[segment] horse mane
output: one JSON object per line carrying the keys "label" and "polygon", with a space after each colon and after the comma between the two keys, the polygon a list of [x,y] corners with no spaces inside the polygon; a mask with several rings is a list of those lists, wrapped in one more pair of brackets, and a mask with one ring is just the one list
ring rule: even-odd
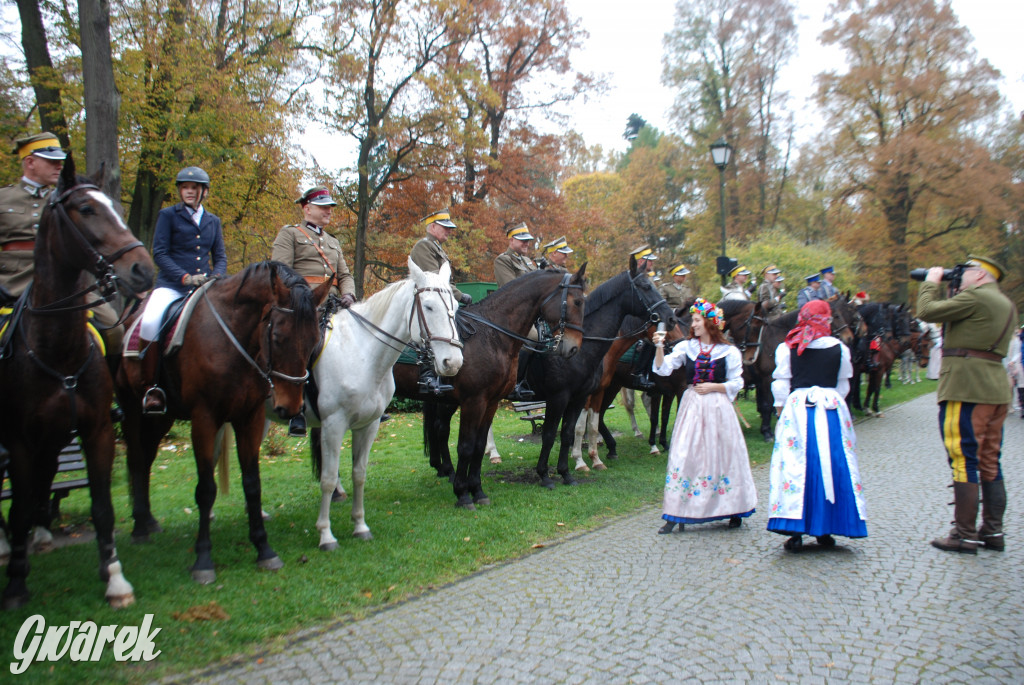
{"label": "horse mane", "polygon": [[407,283],[410,279],[405,279],[388,285],[382,290],[376,293],[355,306],[360,308],[363,315],[370,319],[379,320],[387,311],[391,306],[393,300],[401,287]]}
{"label": "horse mane", "polygon": [[624,318],[620,327],[620,331],[626,333],[632,333],[642,328],[646,328],[646,319],[629,314],[627,314]]}
{"label": "horse mane", "polygon": [[235,304],[239,302],[242,289],[250,279],[262,278],[264,273],[270,284],[276,275],[290,291],[290,308],[294,310],[299,317],[303,319],[313,318],[316,314],[316,306],[313,299],[312,291],[303,277],[297,274],[294,270],[282,263],[268,260],[247,265],[240,274],[239,284],[235,292]]}
{"label": "horse mane", "polygon": [[747,300],[743,300],[735,298],[730,298],[717,303],[717,307],[721,308],[725,317],[730,317],[737,314],[740,310],[753,303]]}
{"label": "horse mane", "polygon": [[630,272],[624,271],[601,284],[588,294],[586,302],[584,316],[590,315],[598,310],[612,299],[620,294],[623,288],[623,281],[628,283]]}

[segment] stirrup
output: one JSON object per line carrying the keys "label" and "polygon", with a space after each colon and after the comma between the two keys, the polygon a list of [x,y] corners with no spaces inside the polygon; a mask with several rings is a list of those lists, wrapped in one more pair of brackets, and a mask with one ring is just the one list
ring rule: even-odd
{"label": "stirrup", "polygon": [[526,401],[532,399],[536,394],[529,388],[525,380],[523,380],[516,384],[507,399],[511,401]]}
{"label": "stirrup", "polygon": [[288,432],[289,437],[306,437],[307,428],[304,414],[300,412],[291,419],[289,423]]}
{"label": "stirrup", "polygon": [[158,385],[152,385],[145,393],[142,399],[142,413],[145,415],[162,415],[166,414],[167,409],[165,392]]}
{"label": "stirrup", "polygon": [[418,382],[421,391],[427,394],[441,395],[447,392],[454,390],[454,386],[449,384],[443,383],[439,377],[432,373],[422,373]]}

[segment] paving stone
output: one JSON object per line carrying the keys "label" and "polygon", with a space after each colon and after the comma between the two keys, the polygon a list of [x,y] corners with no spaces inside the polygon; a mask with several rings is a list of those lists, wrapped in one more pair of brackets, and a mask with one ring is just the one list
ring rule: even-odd
{"label": "paving stone", "polygon": [[[858,540],[839,539],[835,550],[819,550],[812,543],[796,556],[782,549],[784,537],[766,532],[767,466],[753,468],[761,508],[738,530],[715,524],[687,526],[684,532],[658,537],[660,510],[647,509],[508,564],[496,565],[473,576],[343,627],[299,637],[290,649],[265,655],[262,664],[238,663],[167,679],[183,682],[244,683],[386,682],[391,683],[567,683],[590,682],[673,683],[689,678],[701,681],[756,683],[886,682],[1024,682],[1024,544],[1024,485],[1024,422],[1012,415],[1006,422],[1003,465],[1010,499],[1006,514],[1007,551],[999,555],[982,549],[977,556],[947,554],[929,547],[929,540],[946,532],[952,513],[949,469],[937,430],[934,394],[886,411],[886,416],[856,425],[862,479],[865,484],[869,538]],[[585,588],[571,612],[561,607],[567,585]],[[496,607],[492,588],[502,586],[504,601]],[[537,578],[559,578],[538,587]]]}

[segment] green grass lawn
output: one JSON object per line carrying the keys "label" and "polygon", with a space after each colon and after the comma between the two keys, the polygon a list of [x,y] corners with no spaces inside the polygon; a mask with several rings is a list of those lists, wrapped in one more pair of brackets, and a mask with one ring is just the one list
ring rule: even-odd
{"label": "green grass lawn", "polygon": [[[0,615],[5,654],[12,655],[15,635],[27,617],[42,613],[49,626],[91,620],[98,624],[141,625],[146,613],[154,614],[155,644],[163,652],[150,664],[115,664],[110,648],[99,663],[35,663],[20,679],[26,682],[135,682],[184,672],[226,659],[256,659],[262,652],[281,648],[297,630],[357,619],[386,605],[426,592],[493,564],[521,557],[567,536],[598,527],[607,521],[661,501],[666,455],[649,455],[646,439],[634,438],[623,409],[612,409],[609,424],[619,437],[619,456],[606,471],[577,474],[578,487],[539,488],[535,468],[540,442],[505,402],[495,419],[495,433],[504,463],[483,465],[484,488],[494,504],[471,512],[456,508],[450,483],[436,477],[423,454],[419,415],[398,413],[382,427],[370,459],[366,491],[366,518],[375,538],[370,541],[353,539],[348,502],[332,506],[332,527],[341,547],[333,553],[320,553],[315,525],[319,504],[319,485],[312,480],[307,441],[286,438],[279,426],[265,444],[261,464],[264,509],[273,517],[267,522],[268,538],[286,566],[277,573],[258,571],[248,531],[236,460],[229,494],[218,496],[212,532],[217,581],[207,586],[195,585],[189,575],[196,532],[195,471],[186,424],[179,424],[162,447],[153,468],[152,497],[154,513],[165,529],[144,546],[129,543],[130,513],[123,459],[118,460],[114,496],[118,525],[118,551],[138,601],[128,609],[115,612],[106,606],[98,577],[95,543],[75,544],[33,557],[29,585],[34,595],[28,607]],[[64,525],[73,537],[88,535],[88,494],[78,489],[64,502]],[[751,427],[745,431],[752,462],[766,463],[772,448],[761,439],[752,395],[737,403]],[[883,404],[891,406],[935,389],[935,381],[883,391]],[[342,484],[351,493],[349,441],[342,458]],[[652,529],[659,521],[652,511]]]}

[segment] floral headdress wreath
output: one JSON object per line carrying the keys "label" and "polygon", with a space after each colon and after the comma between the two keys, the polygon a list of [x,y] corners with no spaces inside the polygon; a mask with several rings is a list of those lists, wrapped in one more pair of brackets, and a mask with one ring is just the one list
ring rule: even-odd
{"label": "floral headdress wreath", "polygon": [[703,298],[697,298],[691,306],[689,310],[689,314],[698,314],[716,325],[720,330],[723,329],[725,324],[723,311],[719,307]]}

